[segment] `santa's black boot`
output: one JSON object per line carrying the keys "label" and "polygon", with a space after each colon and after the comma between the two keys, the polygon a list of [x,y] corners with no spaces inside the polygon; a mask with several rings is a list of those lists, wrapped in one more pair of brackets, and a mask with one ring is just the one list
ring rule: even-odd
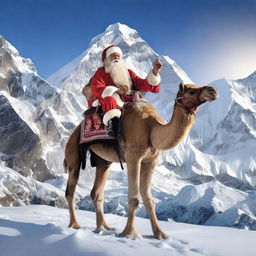
{"label": "santa's black boot", "polygon": [[113,117],[111,121],[112,121],[112,126],[113,132],[115,137],[118,137],[120,130],[120,119],[117,117]]}

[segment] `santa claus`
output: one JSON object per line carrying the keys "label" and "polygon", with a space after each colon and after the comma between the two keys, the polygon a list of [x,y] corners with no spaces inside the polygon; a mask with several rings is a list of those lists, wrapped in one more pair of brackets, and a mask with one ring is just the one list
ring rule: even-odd
{"label": "santa claus", "polygon": [[93,103],[93,107],[99,103],[101,104],[104,114],[103,118],[103,122],[106,126],[110,120],[115,117],[120,119],[121,113],[120,108],[123,106],[125,97],[124,96],[130,94],[132,90],[136,90],[142,92],[147,92],[149,91],[155,93],[159,92],[160,82],[160,77],[159,73],[161,69],[162,65],[160,61],[156,60],[153,65],[153,69],[149,73],[145,79],[143,79],[136,75],[132,70],[128,69],[124,62],[122,58],[122,52],[120,48],[114,45],[112,45],[103,50],[102,55],[103,67],[99,68],[96,72],[92,78],[91,83],[91,89],[93,94],[98,100]]}

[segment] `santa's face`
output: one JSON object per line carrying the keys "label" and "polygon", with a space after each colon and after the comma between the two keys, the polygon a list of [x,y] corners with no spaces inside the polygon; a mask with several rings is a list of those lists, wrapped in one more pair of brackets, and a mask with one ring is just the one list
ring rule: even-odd
{"label": "santa's face", "polygon": [[121,54],[116,53],[112,53],[111,55],[107,57],[104,61],[104,67],[106,72],[111,74],[113,72],[120,69],[125,70],[127,70],[127,67],[125,63],[120,55]]}
{"label": "santa's face", "polygon": [[115,85],[118,87],[126,86],[131,89],[132,84],[128,70],[126,65],[119,53],[113,53],[105,59],[104,64],[105,71],[110,74],[111,77]]}
{"label": "santa's face", "polygon": [[121,58],[120,54],[118,53],[113,53],[111,54],[110,54],[109,58],[111,61],[112,62],[119,62]]}

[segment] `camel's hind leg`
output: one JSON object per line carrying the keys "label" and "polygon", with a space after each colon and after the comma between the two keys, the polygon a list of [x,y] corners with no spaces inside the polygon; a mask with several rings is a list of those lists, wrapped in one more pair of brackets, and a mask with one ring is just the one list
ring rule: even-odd
{"label": "camel's hind leg", "polygon": [[145,207],[148,213],[150,219],[153,232],[155,238],[160,239],[168,239],[168,237],[160,228],[158,224],[157,217],[155,211],[155,205],[151,192],[151,181],[153,172],[155,167],[155,163],[142,163],[141,166],[140,187],[140,191],[143,201]]}
{"label": "camel's hind leg", "polygon": [[65,195],[67,200],[70,214],[70,222],[69,227],[77,229],[81,228],[80,227],[77,221],[77,218],[75,212],[75,198],[74,193],[75,195],[75,189],[78,181],[80,169],[80,166],[75,166],[77,167],[69,168],[68,167],[69,174],[66,191]]}
{"label": "camel's hind leg", "polygon": [[75,196],[74,198],[75,190],[78,181],[80,170],[80,165],[81,161],[80,157],[79,144],[80,126],[78,126],[72,134],[69,139],[66,145],[65,152],[65,158],[64,162],[66,166],[65,166],[68,170],[69,175],[67,185],[65,196],[68,203],[69,210],[70,214],[70,222],[69,227],[76,228],[74,229],[79,229],[80,227],[77,221],[77,220],[75,212]]}
{"label": "camel's hind leg", "polygon": [[107,230],[116,230],[113,228],[108,226],[105,221],[104,216],[104,190],[107,178],[108,178],[110,170],[110,167],[111,163],[104,160],[95,154],[93,152],[92,154],[96,163],[96,173],[94,185],[90,195],[94,204],[96,213],[96,223],[97,227],[96,231],[100,231],[103,227]]}

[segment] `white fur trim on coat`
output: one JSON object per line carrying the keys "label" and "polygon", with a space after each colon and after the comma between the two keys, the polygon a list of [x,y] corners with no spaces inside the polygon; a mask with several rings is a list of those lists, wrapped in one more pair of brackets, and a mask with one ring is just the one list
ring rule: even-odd
{"label": "white fur trim on coat", "polygon": [[112,53],[116,53],[120,54],[121,57],[122,55],[122,50],[118,47],[114,46],[116,47],[110,47],[106,52],[106,58],[108,58]]}
{"label": "white fur trim on coat", "polygon": [[104,98],[108,96],[113,96],[114,93],[118,91],[118,88],[114,86],[106,86],[101,95],[102,98]]}
{"label": "white fur trim on coat", "polygon": [[106,126],[108,125],[108,121],[115,117],[116,117],[120,118],[121,114],[121,111],[118,109],[113,109],[108,111],[104,114],[103,118],[103,122]]}
{"label": "white fur trim on coat", "polygon": [[152,70],[151,70],[147,76],[146,79],[149,84],[153,86],[156,86],[160,83],[161,79],[161,78],[158,72],[157,76],[156,74],[155,76]]}
{"label": "white fur trim on coat", "polygon": [[94,100],[92,103],[92,107],[96,107],[100,104],[98,99]]}
{"label": "white fur trim on coat", "polygon": [[115,97],[116,102],[119,107],[123,107],[124,105],[124,103],[121,98],[119,94],[115,93],[113,95],[114,99]]}

